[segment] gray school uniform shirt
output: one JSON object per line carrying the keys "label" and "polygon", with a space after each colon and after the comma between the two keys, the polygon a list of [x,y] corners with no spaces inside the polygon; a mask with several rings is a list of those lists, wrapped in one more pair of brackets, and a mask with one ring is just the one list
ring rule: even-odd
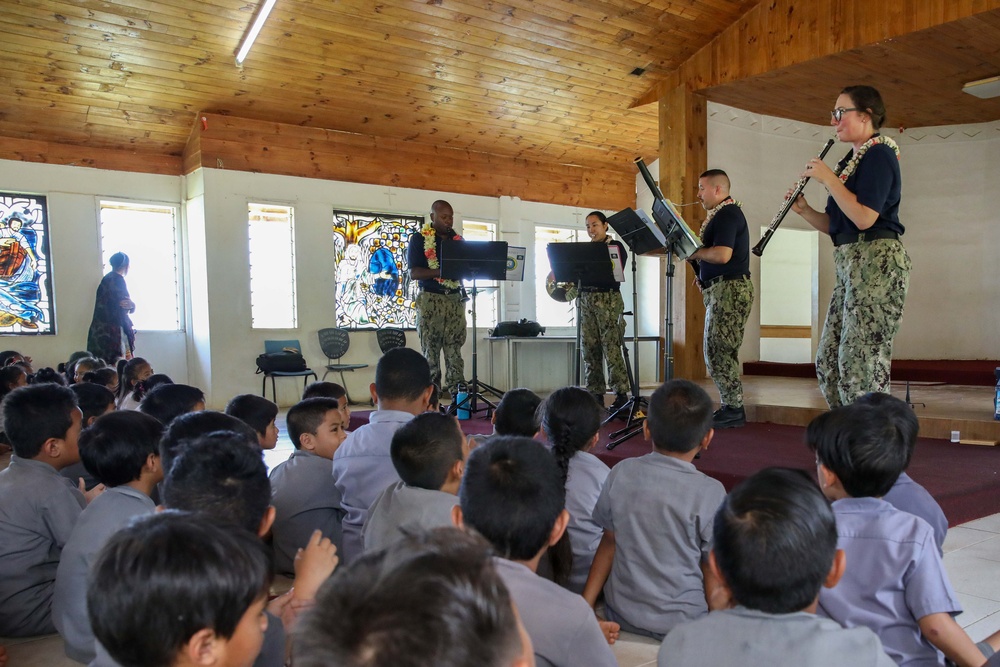
{"label": "gray school uniform shirt", "polygon": [[393,434],[403,425],[413,419],[414,415],[406,412],[391,410],[377,410],[369,416],[369,422],[351,433],[334,454],[332,468],[334,482],[342,497],[342,505],[345,512],[343,520],[343,548],[340,554],[342,565],[351,562],[363,553],[364,545],[361,532],[367,518],[369,509],[379,494],[391,484],[400,480],[390,457],[390,447]]}
{"label": "gray school uniform shirt", "polygon": [[897,509],[883,500],[865,497],[836,500],[832,505],[837,519],[838,548],[845,551],[848,567],[836,588],[820,590],[818,613],[848,627],[866,626],[878,635],[886,652],[896,663],[916,667],[945,665],[944,655],[922,636],[917,622],[920,618],[935,613],[960,614],[962,609],[951,587],[935,542],[932,527],[923,519]]}
{"label": "gray school uniform shirt", "polygon": [[660,635],[668,633],[676,625],[705,615],[707,611],[701,563],[708,555],[715,512],[726,496],[721,483],[697,470],[694,465],[656,452],[621,461],[611,470],[594,510],[594,518],[597,523],[615,534],[616,548],[610,575],[604,589],[606,605],[630,625]]}
{"label": "gray school uniform shirt", "polygon": [[96,658],[95,639],[87,613],[87,582],[90,569],[98,554],[109,539],[135,517],[153,513],[156,507],[150,497],[128,486],[119,486],[107,490],[90,503],[80,516],[65,546],[57,569],[52,606],[53,623],[64,641],[66,655],[77,662],[88,663]]}
{"label": "gray school uniform shirt", "polygon": [[272,529],[272,542],[275,560],[275,571],[284,574],[294,575],[294,559],[299,548],[304,548],[315,530],[319,530],[336,545],[339,552],[342,547],[342,532],[341,524],[344,514],[341,504],[341,495],[330,474],[330,461],[309,450],[294,450],[289,459],[273,468],[269,476],[272,495],[271,503],[275,508],[275,519]]}
{"label": "gray school uniform shirt", "polygon": [[51,615],[51,604],[57,569],[61,553],[86,502],[82,493],[51,466],[42,462],[13,455],[8,468],[0,473],[0,636],[21,637],[55,633]]}
{"label": "gray school uniform shirt", "polygon": [[508,589],[531,640],[539,663],[556,667],[616,667],[618,663],[603,634],[593,611],[583,598],[539,576],[522,564],[499,558],[493,558],[499,575]]}
{"label": "gray school uniform shirt", "polygon": [[407,485],[401,480],[385,488],[370,508],[367,520],[362,530],[365,552],[384,549],[404,536],[404,532],[422,532],[433,528],[452,526],[452,508],[460,502],[455,495],[437,490],[429,490]]}
{"label": "gray school uniform shirt", "polygon": [[579,594],[583,592],[594,556],[605,530],[593,519],[593,511],[605,482],[610,472],[610,468],[593,454],[586,452],[577,452],[569,461],[566,489],[566,508],[570,516],[567,528],[573,556],[572,569],[566,587],[570,590]]}
{"label": "gray school uniform shirt", "polygon": [[726,665],[758,665],[800,667],[895,667],[896,663],[886,655],[877,636],[866,628],[845,629],[833,621],[808,613],[772,614],[742,607],[713,612],[703,617],[676,627],[666,636],[658,653],[657,667],[714,667]]}
{"label": "gray school uniform shirt", "polygon": [[922,518],[930,524],[934,532],[934,537],[939,551],[943,556],[943,546],[949,526],[948,521],[939,504],[924,487],[915,481],[904,472],[899,477],[889,492],[882,499],[900,510]]}

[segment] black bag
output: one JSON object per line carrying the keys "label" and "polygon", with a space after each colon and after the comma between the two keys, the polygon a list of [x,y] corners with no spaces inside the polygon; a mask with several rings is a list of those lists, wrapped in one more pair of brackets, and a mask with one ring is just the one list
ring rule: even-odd
{"label": "black bag", "polygon": [[304,359],[300,352],[292,349],[287,348],[279,352],[261,354],[256,358],[257,373],[292,372],[298,372],[305,371],[307,367]]}
{"label": "black bag", "polygon": [[518,321],[506,321],[498,323],[496,327],[490,332],[493,337],[536,337],[541,334],[545,334],[545,328],[535,321],[530,321],[524,318]]}

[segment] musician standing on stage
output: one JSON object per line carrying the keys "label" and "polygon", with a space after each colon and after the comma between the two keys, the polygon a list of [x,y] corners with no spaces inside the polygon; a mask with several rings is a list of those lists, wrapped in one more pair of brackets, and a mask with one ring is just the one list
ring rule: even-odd
{"label": "musician standing on stage", "polygon": [[[628,401],[629,381],[622,351],[625,329],[623,300],[620,291],[620,284],[613,280],[606,284],[583,287],[579,297],[580,302],[582,346],[587,388],[595,396],[603,407],[606,388],[603,362],[607,361],[610,385],[617,395],[611,409],[616,410]],[[586,229],[591,241],[617,247],[623,272],[627,263],[628,255],[624,244],[607,236],[608,226],[606,215],[599,211],[593,211],[586,216]]]}
{"label": "musician standing on stage", "polygon": [[[417,320],[417,331],[423,355],[428,359],[433,382],[455,395],[458,384],[464,383],[464,361],[460,352],[467,336],[467,327],[461,285],[458,281],[442,279],[439,261],[442,239],[461,240],[453,228],[453,209],[447,201],[439,200],[432,204],[430,217],[431,221],[410,236],[407,257],[411,279],[419,281],[420,292],[416,300]],[[441,384],[441,356],[443,350],[446,370],[445,385]]]}
{"label": "musician standing on stage", "polygon": [[821,390],[831,408],[849,404],[867,392],[889,392],[892,342],[900,327],[911,262],[899,238],[905,232],[898,215],[901,191],[898,145],[878,133],[886,118],[885,106],[877,90],[866,85],[846,87],[837,99],[831,122],[840,141],[853,144],[853,150],[839,163],[837,174],[817,158],[809,162],[803,175],[820,181],[830,192],[824,212],[813,209],[801,195],[791,208],[819,231],[830,234],[834,244],[836,280],[816,358],[816,368]]}
{"label": "musician standing on stage", "polygon": [[739,203],[730,196],[730,181],[724,170],[712,169],[702,173],[699,179],[698,197],[708,214],[701,230],[702,246],[688,258],[699,262],[699,280],[706,312],[703,346],[706,368],[720,392],[721,406],[713,415],[713,427],[718,428],[742,427],[746,420],[738,354],[744,338],[744,330],[753,303],[753,289],[749,268],[749,232],[747,222]]}

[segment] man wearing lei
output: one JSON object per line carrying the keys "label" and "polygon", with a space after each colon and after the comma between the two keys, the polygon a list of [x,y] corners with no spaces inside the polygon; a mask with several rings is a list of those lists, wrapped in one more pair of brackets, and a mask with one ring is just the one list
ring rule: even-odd
{"label": "man wearing lei", "polygon": [[851,86],[843,90],[831,115],[838,139],[854,146],[833,171],[819,159],[810,160],[803,175],[818,180],[830,193],[824,212],[812,208],[801,195],[791,208],[818,230],[830,235],[833,242],[836,279],[817,354],[816,367],[820,387],[830,407],[846,405],[867,392],[889,392],[892,344],[901,322],[911,262],[900,240],[905,230],[898,218],[901,190],[898,146],[890,139],[877,134],[886,118],[885,106],[877,90],[869,86]]}
{"label": "man wearing lei", "polygon": [[697,262],[698,279],[706,311],[703,347],[707,371],[720,392],[720,407],[713,415],[713,428],[730,428],[744,426],[746,419],[740,375],[739,352],[743,341],[745,327],[753,302],[753,286],[750,279],[749,260],[750,250],[748,225],[739,203],[730,196],[730,179],[722,169],[710,169],[700,175],[698,197],[708,214],[700,232],[702,245],[689,259]]}
{"label": "man wearing lei", "polygon": [[[453,209],[447,201],[439,200],[432,204],[429,223],[410,236],[407,255],[410,278],[419,282],[420,292],[416,301],[418,336],[423,354],[429,362],[433,382],[454,394],[458,385],[464,382],[464,361],[460,352],[467,336],[466,321],[461,286],[458,281],[442,279],[439,260],[442,239],[461,240],[453,228]],[[441,383],[441,355],[443,351],[446,370],[445,385]]]}

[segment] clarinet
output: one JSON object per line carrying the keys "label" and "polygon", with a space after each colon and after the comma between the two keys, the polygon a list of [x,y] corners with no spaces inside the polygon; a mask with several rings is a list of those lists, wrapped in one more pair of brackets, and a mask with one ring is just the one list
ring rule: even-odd
{"label": "clarinet", "polygon": [[[793,203],[802,192],[805,186],[809,181],[811,177],[802,177],[796,184],[796,186],[790,196],[785,199],[781,208],[772,220],[769,226],[758,243],[752,249],[753,254],[759,257],[763,252],[772,235],[781,223],[790,210]],[[822,160],[834,144],[835,139],[829,139],[819,154],[818,158]]]}

